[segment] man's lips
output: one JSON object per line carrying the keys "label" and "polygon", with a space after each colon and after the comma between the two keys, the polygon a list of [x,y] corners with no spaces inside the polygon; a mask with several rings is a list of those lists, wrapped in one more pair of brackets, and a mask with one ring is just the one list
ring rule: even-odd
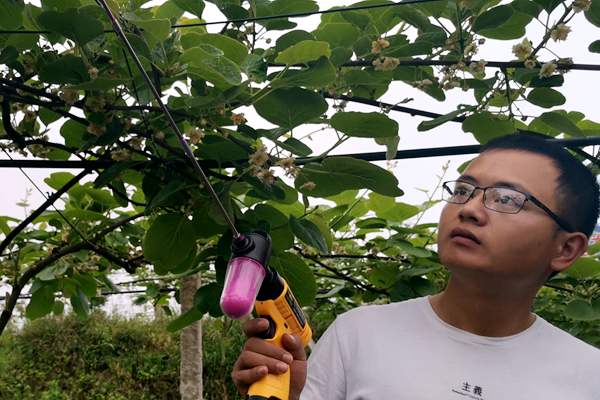
{"label": "man's lips", "polygon": [[481,244],[481,242],[477,236],[470,231],[466,229],[462,228],[454,228],[450,233],[450,237],[451,239],[456,238],[460,239],[461,238],[465,238],[470,240],[478,244]]}

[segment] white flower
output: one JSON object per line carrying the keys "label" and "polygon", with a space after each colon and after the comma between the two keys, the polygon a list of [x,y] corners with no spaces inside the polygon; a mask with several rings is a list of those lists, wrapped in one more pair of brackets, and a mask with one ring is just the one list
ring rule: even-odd
{"label": "white flower", "polygon": [[137,150],[142,150],[142,147],[144,138],[140,137],[134,137],[129,141],[129,145],[133,148]]}
{"label": "white flower", "polygon": [[374,60],[373,59],[372,66],[373,64],[375,70],[378,71],[390,71],[394,69],[399,65],[400,61],[398,58],[390,57],[384,57],[382,58],[378,58]]}
{"label": "white flower", "polygon": [[263,145],[257,149],[255,153],[252,154],[249,158],[249,162],[251,166],[256,167],[260,167],[264,165],[269,159],[269,156],[266,151],[266,147]]}
{"label": "white flower", "polygon": [[101,96],[89,96],[91,97],[87,97],[85,103],[85,107],[89,110],[93,112],[102,112],[104,109],[106,105],[106,100]]}
{"label": "white flower", "polygon": [[105,133],[106,129],[104,126],[99,125],[92,123],[90,123],[87,128],[87,132],[97,137],[101,136]]}
{"label": "white flower", "polygon": [[68,88],[63,88],[60,93],[59,96],[63,101],[69,105],[72,105],[76,103],[79,97],[79,92],[76,90]]}
{"label": "white flower", "polygon": [[590,0],[575,0],[572,5],[572,8],[574,12],[588,11],[590,9],[592,1]]}
{"label": "white flower", "polygon": [[116,149],[111,152],[111,158],[116,161],[126,161],[130,159],[131,159],[131,154],[129,150],[125,149]]}
{"label": "white flower", "polygon": [[200,143],[205,135],[201,129],[197,127],[194,127],[189,130],[186,134],[190,143],[196,145]]}
{"label": "white flower", "polygon": [[243,113],[239,113],[239,114],[234,113],[231,115],[231,119],[234,125],[241,125],[246,123],[247,121],[245,118]]}
{"label": "white flower", "polygon": [[552,76],[555,71],[556,71],[557,67],[556,63],[551,62],[543,64],[540,70],[539,75],[540,78]]}
{"label": "white flower", "polygon": [[99,70],[98,69],[94,67],[90,67],[88,70],[88,74],[89,74],[91,79],[95,79],[97,78],[99,74]]}
{"label": "white flower", "polygon": [[469,66],[470,71],[474,74],[485,72],[485,66],[488,62],[484,60],[481,60],[477,62],[471,62]]}
{"label": "white flower", "polygon": [[530,56],[533,51],[533,49],[530,41],[526,38],[524,38],[521,43],[517,44],[512,47],[512,50],[516,57],[520,60],[524,60]]}
{"label": "white flower", "polygon": [[474,42],[472,42],[464,48],[464,52],[463,52],[465,57],[469,58],[474,55],[478,51],[477,44]]}
{"label": "white flower", "polygon": [[424,80],[416,81],[415,80],[414,84],[417,88],[421,90],[425,90],[427,87],[432,85],[434,83],[429,79],[422,79]]}
{"label": "white flower", "polygon": [[524,61],[524,64],[525,68],[529,69],[533,69],[537,66],[537,62],[535,60],[531,59],[528,59]]}
{"label": "white flower", "polygon": [[378,38],[377,40],[372,42],[372,46],[371,53],[373,54],[377,54],[381,53],[382,50],[390,46],[390,43],[386,40],[382,38]]}
{"label": "white flower", "polygon": [[272,171],[269,169],[260,169],[256,174],[257,177],[264,183],[270,185],[274,184],[276,178]]}
{"label": "white flower", "polygon": [[571,28],[562,23],[556,26],[551,32],[551,38],[555,41],[562,41],[566,40],[568,35],[571,31]]}

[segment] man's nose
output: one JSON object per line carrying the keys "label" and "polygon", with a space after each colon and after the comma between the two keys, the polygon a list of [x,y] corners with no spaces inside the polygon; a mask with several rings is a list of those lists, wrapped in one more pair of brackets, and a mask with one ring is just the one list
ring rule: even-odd
{"label": "man's nose", "polygon": [[484,190],[482,189],[476,188],[469,199],[466,203],[462,204],[459,214],[460,219],[464,221],[471,221],[477,224],[484,224],[487,220],[487,211],[484,205]]}

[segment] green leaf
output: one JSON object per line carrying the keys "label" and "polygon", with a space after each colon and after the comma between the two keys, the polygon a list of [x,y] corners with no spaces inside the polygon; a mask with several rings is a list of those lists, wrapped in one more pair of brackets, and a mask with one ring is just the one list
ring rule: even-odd
{"label": "green leaf", "polygon": [[398,135],[398,126],[397,122],[391,119],[385,114],[373,112],[369,113],[355,112],[338,112],[332,116],[330,123],[333,128],[346,134],[353,137],[370,137],[374,138],[383,137],[393,137]]}
{"label": "green leaf", "polygon": [[194,47],[185,51],[181,58],[181,60],[189,64],[188,68],[190,73],[198,76],[218,86],[236,86],[240,84],[242,80],[240,67],[236,63],[224,56],[222,51],[211,45],[204,45],[201,47]]}
{"label": "green leaf", "polygon": [[510,6],[506,5],[502,5],[490,9],[478,16],[473,24],[473,31],[478,32],[483,30],[495,28],[500,26],[507,21],[508,21],[513,14],[513,10]]}
{"label": "green leaf", "polygon": [[0,3],[0,28],[8,30],[16,30],[22,26],[23,18],[22,14],[24,9],[24,2],[21,0],[2,0]]}
{"label": "green leaf", "polygon": [[395,136],[391,137],[385,137],[375,138],[375,143],[386,146],[386,160],[389,161],[395,159],[398,149],[400,138],[399,136]]}
{"label": "green leaf", "polygon": [[84,145],[89,137],[89,135],[86,131],[86,127],[80,123],[74,120],[68,119],[62,126],[60,130],[60,134],[65,140],[65,145],[72,147],[78,148]]}
{"label": "green leaf", "polygon": [[203,314],[208,313],[213,317],[218,317],[222,315],[219,303],[220,296],[223,289],[222,285],[216,282],[212,282],[199,288],[196,292],[194,298],[194,307]]}
{"label": "green leaf", "polygon": [[203,140],[202,144],[196,152],[203,160],[215,160],[219,163],[230,162],[244,160],[248,159],[248,152],[242,147],[228,139],[215,135],[207,135]]}
{"label": "green leaf", "polygon": [[575,320],[586,321],[590,321],[600,319],[600,314],[596,312],[590,303],[582,299],[574,299],[568,303],[565,307],[564,312],[566,316],[570,318]]}
{"label": "green leaf", "polygon": [[528,15],[535,18],[539,15],[543,8],[538,4],[532,1],[528,0],[516,0],[509,4],[515,9],[515,10]]}
{"label": "green leaf", "polygon": [[307,40],[315,40],[314,36],[308,32],[301,30],[293,30],[282,35],[277,39],[276,44],[274,50],[276,54],[280,53],[286,49],[300,42]]}
{"label": "green leaf", "polygon": [[166,214],[156,218],[148,230],[143,242],[143,253],[148,260],[166,265],[170,265],[174,267],[185,260],[188,255],[193,249],[195,245],[195,234],[193,225],[184,214]]}
{"label": "green leaf", "polygon": [[44,65],[40,70],[39,75],[39,79],[47,83],[68,84],[76,84],[91,80],[87,68],[82,58],[73,55],[66,55],[54,61]]}
{"label": "green leaf", "polygon": [[276,88],[285,87],[290,87],[299,86],[311,88],[319,88],[326,86],[334,81],[336,77],[336,71],[330,60],[325,57],[323,57],[316,62],[306,68],[298,70],[288,70],[278,79],[272,80],[272,87]]}
{"label": "green leaf", "polygon": [[577,279],[587,279],[594,278],[600,275],[600,262],[594,258],[590,257],[581,257],[570,267],[563,272],[568,276]]}
{"label": "green leaf", "polygon": [[296,237],[306,244],[315,248],[320,252],[325,254],[328,252],[327,243],[318,227],[313,222],[306,219],[298,219],[291,215],[289,220],[292,231]]}
{"label": "green leaf", "polygon": [[600,53],[600,40],[596,40],[589,45],[588,50],[591,52],[596,53]]}
{"label": "green leaf", "polygon": [[201,47],[201,45],[210,45],[222,51],[224,56],[240,66],[248,56],[248,49],[243,44],[236,40],[227,36],[219,34],[207,34],[189,33],[182,36],[181,41],[183,48],[187,50],[187,49],[195,47]]}
{"label": "green leaf", "polygon": [[288,65],[303,64],[308,62],[317,60],[323,56],[328,58],[331,54],[329,43],[321,41],[309,40],[305,40],[295,44],[279,53],[275,60],[278,63],[283,63]]}
{"label": "green leaf", "polygon": [[294,138],[290,138],[283,142],[277,141],[277,144],[284,149],[287,150],[296,155],[305,157],[309,155],[313,152],[311,148],[307,146],[299,140]]}
{"label": "green leaf", "polygon": [[273,253],[281,252],[293,246],[294,240],[294,235],[291,230],[288,221],[288,217],[274,207],[264,204],[259,204],[252,210],[244,215],[249,218],[249,221],[252,225],[268,231],[272,239],[273,249]]}
{"label": "green leaf", "polygon": [[170,332],[175,332],[180,330],[190,325],[199,320],[203,317],[204,313],[200,311],[195,307],[192,308],[175,319],[168,324],[167,329]]}
{"label": "green leaf", "polygon": [[81,12],[81,9],[70,8],[63,12],[53,11],[46,11],[40,14],[38,18],[39,24],[44,28],[51,31],[56,32],[76,42],[82,46],[97,37],[103,34],[103,24],[96,18],[92,17],[89,13]]}
{"label": "green leaf", "polygon": [[0,230],[4,235],[8,235],[12,230],[12,229],[8,224],[9,221],[14,222],[20,222],[18,219],[6,216],[0,216]]}
{"label": "green leaf", "polygon": [[600,0],[592,0],[591,5],[589,10],[585,12],[585,16],[588,21],[597,27],[600,27]]}
{"label": "green leaf", "polygon": [[312,270],[308,266],[302,258],[295,254],[286,252],[272,257],[270,263],[286,281],[298,302],[302,306],[307,306],[313,304],[317,291],[317,287],[315,277]]}
{"label": "green leaf", "polygon": [[482,36],[494,39],[505,40],[518,39],[525,35],[527,25],[531,22],[532,18],[531,16],[520,12],[515,12],[508,20],[498,27],[490,29],[485,29],[479,32]]}
{"label": "green leaf", "polygon": [[528,93],[527,100],[530,102],[541,107],[548,108],[564,104],[566,101],[565,97],[559,92],[553,89],[544,87],[536,88]]}
{"label": "green leaf", "polygon": [[181,200],[178,195],[182,191],[188,188],[196,186],[188,184],[184,181],[179,180],[175,179],[176,180],[172,180],[163,187],[157,195],[152,198],[150,202],[147,206],[145,211],[148,212],[158,206],[168,204],[175,199]]}
{"label": "green leaf", "polygon": [[516,132],[512,120],[502,119],[486,111],[482,111],[471,115],[464,120],[462,124],[462,127],[465,132],[471,132],[479,142],[483,144],[496,137]]}
{"label": "green leaf", "polygon": [[328,42],[331,46],[331,48],[342,47],[351,48],[354,43],[360,36],[360,30],[350,23],[342,22],[344,23],[327,23],[320,26],[317,30],[313,32],[317,40]]}
{"label": "green leaf", "polygon": [[171,23],[169,19],[136,19],[132,20],[143,32],[144,37],[148,43],[149,47],[152,48],[158,44],[166,40],[171,32]]}
{"label": "green leaf", "polygon": [[74,175],[70,173],[66,172],[55,172],[48,177],[43,180],[49,186],[56,190],[58,190],[63,187],[66,183],[74,177]]}
{"label": "green leaf", "polygon": [[172,0],[177,6],[183,10],[195,15],[200,18],[204,9],[204,2],[201,0]]}
{"label": "green leaf", "polygon": [[[316,197],[325,197],[340,193],[346,190],[366,188],[381,194],[394,197],[403,195],[403,191],[398,188],[398,181],[390,172],[366,161],[348,157],[330,157],[319,163],[310,163],[304,166],[295,182],[296,188],[305,195]],[[308,182],[313,182],[316,186],[312,190],[301,186]]]}
{"label": "green leaf", "polygon": [[254,106],[258,114],[268,121],[283,128],[290,129],[313,119],[317,118],[327,111],[328,105],[323,97],[312,91],[299,88],[292,88],[288,89],[278,89],[273,91],[257,102]]}
{"label": "green leaf", "polygon": [[556,112],[547,112],[541,115],[539,119],[549,126],[561,132],[567,133],[573,136],[582,136],[583,134],[579,128],[571,121],[567,117],[560,113]]}
{"label": "green leaf", "polygon": [[370,193],[368,201],[369,208],[373,210],[378,217],[390,222],[401,222],[418,214],[421,210],[417,207],[403,202],[396,202],[393,197],[385,196],[375,193]]}
{"label": "green leaf", "polygon": [[54,301],[54,290],[49,286],[42,286],[33,293],[28,305],[27,304],[25,315],[30,319],[34,319],[42,317],[52,312]]}
{"label": "green leaf", "polygon": [[424,248],[415,246],[411,243],[407,241],[395,239],[391,241],[394,247],[394,248],[405,254],[421,258],[426,258],[431,256],[432,254],[430,251]]}
{"label": "green leaf", "polygon": [[14,63],[17,59],[19,55],[19,53],[15,47],[11,46],[8,46],[1,50],[0,55],[0,64],[10,64]]}
{"label": "green leaf", "polygon": [[466,108],[461,108],[435,118],[430,120],[421,122],[417,127],[418,131],[426,131],[432,129],[445,123],[456,119],[456,117],[465,113],[474,107],[464,107]]}
{"label": "green leaf", "polygon": [[90,309],[89,301],[83,291],[78,287],[75,294],[70,297],[70,301],[74,311],[79,318],[85,318],[89,315]]}

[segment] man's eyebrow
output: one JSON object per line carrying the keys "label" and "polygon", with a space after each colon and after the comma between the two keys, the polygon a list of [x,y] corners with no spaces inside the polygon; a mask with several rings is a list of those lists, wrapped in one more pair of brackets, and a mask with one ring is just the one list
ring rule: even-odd
{"label": "man's eyebrow", "polygon": [[[510,188],[518,190],[524,192],[529,193],[529,191],[521,185],[520,184],[508,181],[495,181],[492,186],[497,186]],[[477,185],[479,184],[478,180],[474,177],[470,175],[461,175],[457,180],[464,181]]]}

